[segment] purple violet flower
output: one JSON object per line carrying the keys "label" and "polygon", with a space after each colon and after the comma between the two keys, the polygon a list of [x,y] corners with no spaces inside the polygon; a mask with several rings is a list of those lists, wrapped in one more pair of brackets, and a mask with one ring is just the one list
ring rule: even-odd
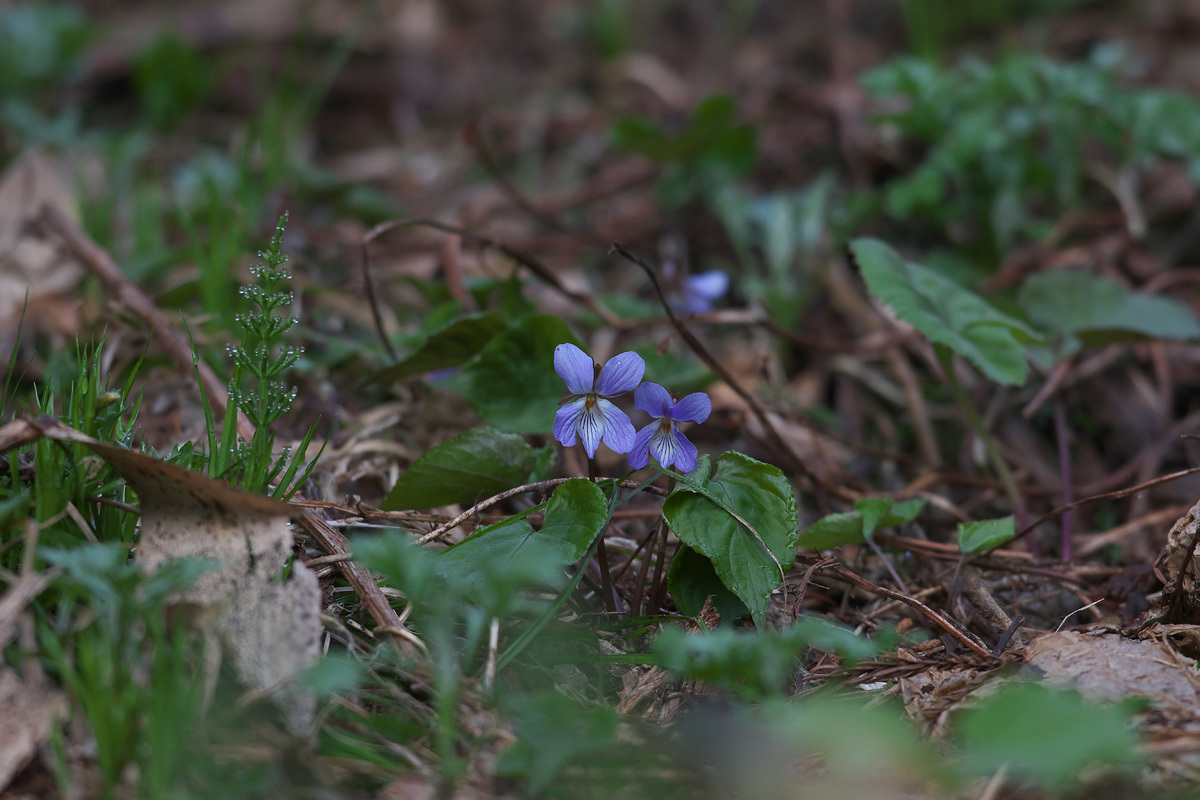
{"label": "purple violet flower", "polygon": [[657,420],[637,431],[628,458],[630,466],[635,469],[641,469],[649,464],[649,456],[653,455],[663,467],[674,465],[681,472],[687,473],[695,470],[698,452],[696,447],[678,429],[678,422],[704,422],[711,414],[711,400],[705,393],[699,392],[688,395],[676,403],[667,390],[658,384],[647,382],[638,386],[635,392],[635,407],[648,413]]}
{"label": "purple violet flower", "polygon": [[662,267],[664,283],[667,287],[668,302],[674,311],[690,314],[699,314],[713,310],[715,301],[728,293],[730,281],[729,275],[721,269],[715,269],[694,275],[686,275],[674,260],[664,260]]}
{"label": "purple violet flower", "polygon": [[574,446],[578,435],[589,458],[593,458],[601,440],[616,453],[627,453],[634,444],[634,428],[627,415],[607,399],[633,390],[640,383],[645,371],[645,361],[634,352],[625,352],[613,357],[601,368],[585,353],[573,344],[565,343],[555,347],[554,364],[557,374],[564,380],[571,395],[556,414],[553,429],[554,437],[565,447]]}
{"label": "purple violet flower", "polygon": [[686,277],[683,282],[683,310],[693,314],[702,313],[713,310],[714,302],[725,294],[729,287],[729,277],[723,270],[716,269]]}

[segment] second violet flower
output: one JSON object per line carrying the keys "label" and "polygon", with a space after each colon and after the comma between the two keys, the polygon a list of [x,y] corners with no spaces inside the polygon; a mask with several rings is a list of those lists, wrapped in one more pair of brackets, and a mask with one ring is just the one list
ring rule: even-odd
{"label": "second violet flower", "polygon": [[703,392],[693,393],[676,402],[664,387],[648,382],[638,386],[635,392],[635,407],[650,414],[656,420],[637,432],[628,456],[630,466],[635,469],[641,469],[649,464],[649,456],[653,455],[663,467],[674,466],[681,472],[692,472],[696,467],[698,449],[678,430],[678,422],[702,423],[709,417],[712,407],[710,398]]}

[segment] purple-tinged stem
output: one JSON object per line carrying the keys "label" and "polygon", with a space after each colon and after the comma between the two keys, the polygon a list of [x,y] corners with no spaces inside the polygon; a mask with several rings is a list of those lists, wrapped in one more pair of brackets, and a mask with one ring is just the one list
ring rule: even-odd
{"label": "purple-tinged stem", "polygon": [[[1062,505],[1069,505],[1073,502],[1070,442],[1070,433],[1067,423],[1063,403],[1061,399],[1054,404],[1054,419],[1056,436],[1059,454],[1060,479],[1062,486]],[[1064,564],[1073,560],[1073,538],[1072,511],[1069,510],[1063,513],[1061,520],[1061,557]]]}

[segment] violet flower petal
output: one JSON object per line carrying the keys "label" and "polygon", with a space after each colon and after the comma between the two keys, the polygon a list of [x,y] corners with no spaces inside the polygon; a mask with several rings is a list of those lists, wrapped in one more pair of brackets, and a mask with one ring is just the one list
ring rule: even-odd
{"label": "violet flower petal", "polygon": [[646,467],[649,462],[649,447],[651,438],[658,425],[656,421],[637,431],[633,444],[628,453],[628,461],[631,468],[636,470]]}
{"label": "violet flower petal", "polygon": [[729,276],[719,268],[686,278],[687,293],[711,301],[723,296],[729,289]]}
{"label": "violet flower petal", "polygon": [[602,433],[603,442],[613,451],[620,454],[627,453],[634,444],[635,434],[633,426],[627,415],[612,403],[601,398],[598,402],[598,410],[603,416],[604,423]]}
{"label": "violet flower petal", "polygon": [[702,423],[711,415],[712,406],[711,401],[707,394],[702,392],[698,392],[688,395],[672,406],[664,416],[680,422],[687,422]]}
{"label": "violet flower petal", "polygon": [[585,398],[580,398],[560,407],[556,413],[553,428],[553,435],[558,442],[565,447],[573,447],[577,437],[577,425],[578,419],[584,409],[586,402]]}
{"label": "violet flower petal", "polygon": [[611,358],[604,366],[595,382],[595,393],[602,396],[611,397],[633,390],[641,381],[645,371],[645,363],[641,356],[631,351],[627,351]]}
{"label": "violet flower petal", "polygon": [[668,391],[660,385],[650,382],[644,382],[635,389],[634,402],[635,408],[646,412],[657,419],[666,416],[674,403]]}
{"label": "violet flower petal", "polygon": [[576,421],[576,429],[588,458],[594,458],[597,449],[602,440],[606,427],[606,421],[603,409],[596,403],[589,405],[588,399],[585,399],[583,409]]}
{"label": "violet flower petal", "polygon": [[576,395],[592,393],[595,376],[594,364],[591,358],[578,347],[569,343],[557,345],[554,352],[554,366],[557,373],[565,382],[570,393]]}
{"label": "violet flower petal", "polygon": [[676,451],[674,466],[679,472],[689,473],[695,470],[698,456],[698,448],[680,432],[675,428],[667,435],[675,439]]}
{"label": "violet flower petal", "polygon": [[676,430],[675,425],[669,422],[660,422],[655,427],[655,431],[651,437],[649,446],[650,452],[662,466],[671,466],[675,461],[678,454],[678,442],[674,434]]}

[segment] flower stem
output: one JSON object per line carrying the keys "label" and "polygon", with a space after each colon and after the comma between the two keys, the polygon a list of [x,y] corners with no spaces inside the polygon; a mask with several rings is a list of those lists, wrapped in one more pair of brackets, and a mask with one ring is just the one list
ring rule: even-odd
{"label": "flower stem", "polygon": [[[1062,502],[1064,506],[1070,506],[1073,500],[1072,487],[1072,464],[1070,446],[1070,432],[1066,418],[1064,403],[1060,396],[1054,407],[1054,419],[1056,436],[1059,453],[1060,478],[1062,485]],[[1073,542],[1072,511],[1068,510],[1061,517],[1061,545],[1060,558],[1065,563],[1070,563],[1073,558]]]}
{"label": "flower stem", "polygon": [[[668,537],[669,529],[664,515],[660,518],[657,533],[659,540],[659,549],[651,582],[651,593],[646,613],[651,616],[659,613],[666,594],[664,573],[668,552]],[[676,479],[672,476],[668,482],[668,496],[674,491],[676,484]],[[645,557],[650,558],[649,550]]]}
{"label": "flower stem", "polygon": [[[600,566],[602,594],[605,606],[609,612],[617,612],[619,608],[618,596],[615,587],[612,583],[605,543],[606,528],[600,531],[596,557]],[[596,482],[596,469],[594,459],[587,458],[589,481]]]}

